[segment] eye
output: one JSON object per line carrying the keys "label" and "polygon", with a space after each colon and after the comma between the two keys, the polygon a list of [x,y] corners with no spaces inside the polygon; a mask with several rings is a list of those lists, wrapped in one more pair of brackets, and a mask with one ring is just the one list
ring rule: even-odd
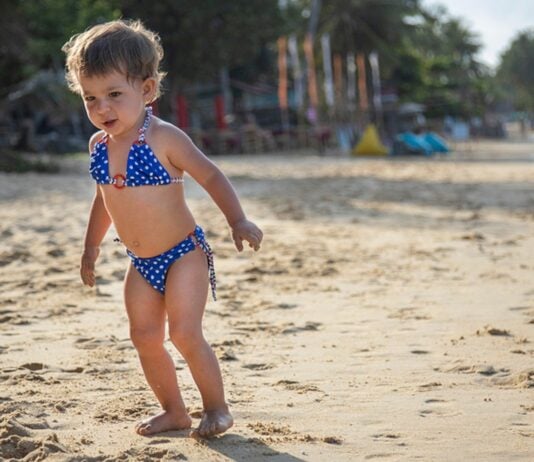
{"label": "eye", "polygon": [[84,101],[89,102],[94,101],[95,97],[93,96],[84,96]]}
{"label": "eye", "polygon": [[109,97],[115,98],[120,96],[121,94],[122,93],[118,91],[114,91],[109,94],[111,96]]}

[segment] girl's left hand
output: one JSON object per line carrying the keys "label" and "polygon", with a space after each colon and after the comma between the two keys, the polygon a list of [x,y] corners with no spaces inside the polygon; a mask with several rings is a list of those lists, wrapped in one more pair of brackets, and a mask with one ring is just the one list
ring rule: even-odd
{"label": "girl's left hand", "polygon": [[256,251],[260,249],[260,245],[263,238],[263,232],[252,222],[246,219],[243,219],[235,224],[232,228],[232,237],[234,241],[236,248],[240,253],[243,249],[243,241],[247,241],[250,247]]}

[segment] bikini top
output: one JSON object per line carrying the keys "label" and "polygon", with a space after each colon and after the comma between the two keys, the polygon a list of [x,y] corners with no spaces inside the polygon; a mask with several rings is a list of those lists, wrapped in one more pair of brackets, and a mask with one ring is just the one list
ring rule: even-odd
{"label": "bikini top", "polygon": [[91,154],[90,173],[94,180],[99,184],[111,184],[120,189],[126,186],[163,185],[174,183],[184,183],[183,177],[172,177],[161,163],[145,140],[145,133],[149,126],[152,115],[152,107],[146,107],[146,114],[143,125],[139,130],[139,137],[132,145],[128,154],[127,161],[127,171],[125,175],[119,173],[111,177],[109,172],[108,143],[108,135],[106,134],[96,143]]}

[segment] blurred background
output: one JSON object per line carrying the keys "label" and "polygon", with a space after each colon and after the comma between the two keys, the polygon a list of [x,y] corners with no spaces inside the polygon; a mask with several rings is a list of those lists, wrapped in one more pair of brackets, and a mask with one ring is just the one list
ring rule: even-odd
{"label": "blurred background", "polygon": [[[64,79],[64,57],[60,47],[73,35],[92,25],[118,18],[140,18],[147,26],[160,34],[165,51],[163,69],[168,72],[162,97],[155,104],[156,113],[184,129],[207,154],[278,152],[309,148],[323,152],[351,152],[371,126],[371,145],[383,154],[418,153],[398,140],[401,134],[435,133],[443,142],[468,139],[514,137],[528,139],[534,105],[534,29],[528,27],[530,1],[504,2],[398,0],[164,0],[153,2],[130,0],[0,0],[3,13],[0,17],[0,152],[66,153],[86,150],[88,136],[95,130],[85,117],[80,97],[69,93]],[[514,9],[521,6],[519,22],[511,23],[506,13]],[[468,17],[470,7],[474,17]]]}

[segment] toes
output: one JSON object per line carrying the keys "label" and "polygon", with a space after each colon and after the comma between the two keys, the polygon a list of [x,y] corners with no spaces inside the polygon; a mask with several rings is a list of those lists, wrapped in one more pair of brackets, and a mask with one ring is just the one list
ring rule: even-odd
{"label": "toes", "polygon": [[208,426],[205,422],[204,424],[201,423],[198,427],[198,434],[204,438],[207,436],[208,436]]}
{"label": "toes", "polygon": [[207,432],[207,436],[209,437],[213,436],[218,433],[219,433],[219,426],[217,422],[213,422],[209,427]]}
{"label": "toes", "polygon": [[202,422],[201,423],[198,428],[197,431],[200,436],[204,438],[208,438],[213,436],[221,432],[220,427],[217,421],[213,422],[206,419],[206,421]]}
{"label": "toes", "polygon": [[151,434],[150,433],[151,425],[149,424],[144,424],[140,426],[137,429],[138,434],[143,435]]}
{"label": "toes", "polygon": [[197,437],[208,438],[219,434],[223,432],[231,426],[231,422],[225,416],[221,416],[216,414],[211,415],[207,414],[204,414],[201,419],[200,423],[196,429],[192,431],[190,435],[195,438]]}
{"label": "toes", "polygon": [[201,419],[201,420],[196,430],[197,434],[202,437],[204,437],[206,432],[207,422],[206,424],[206,419],[205,414]]}

